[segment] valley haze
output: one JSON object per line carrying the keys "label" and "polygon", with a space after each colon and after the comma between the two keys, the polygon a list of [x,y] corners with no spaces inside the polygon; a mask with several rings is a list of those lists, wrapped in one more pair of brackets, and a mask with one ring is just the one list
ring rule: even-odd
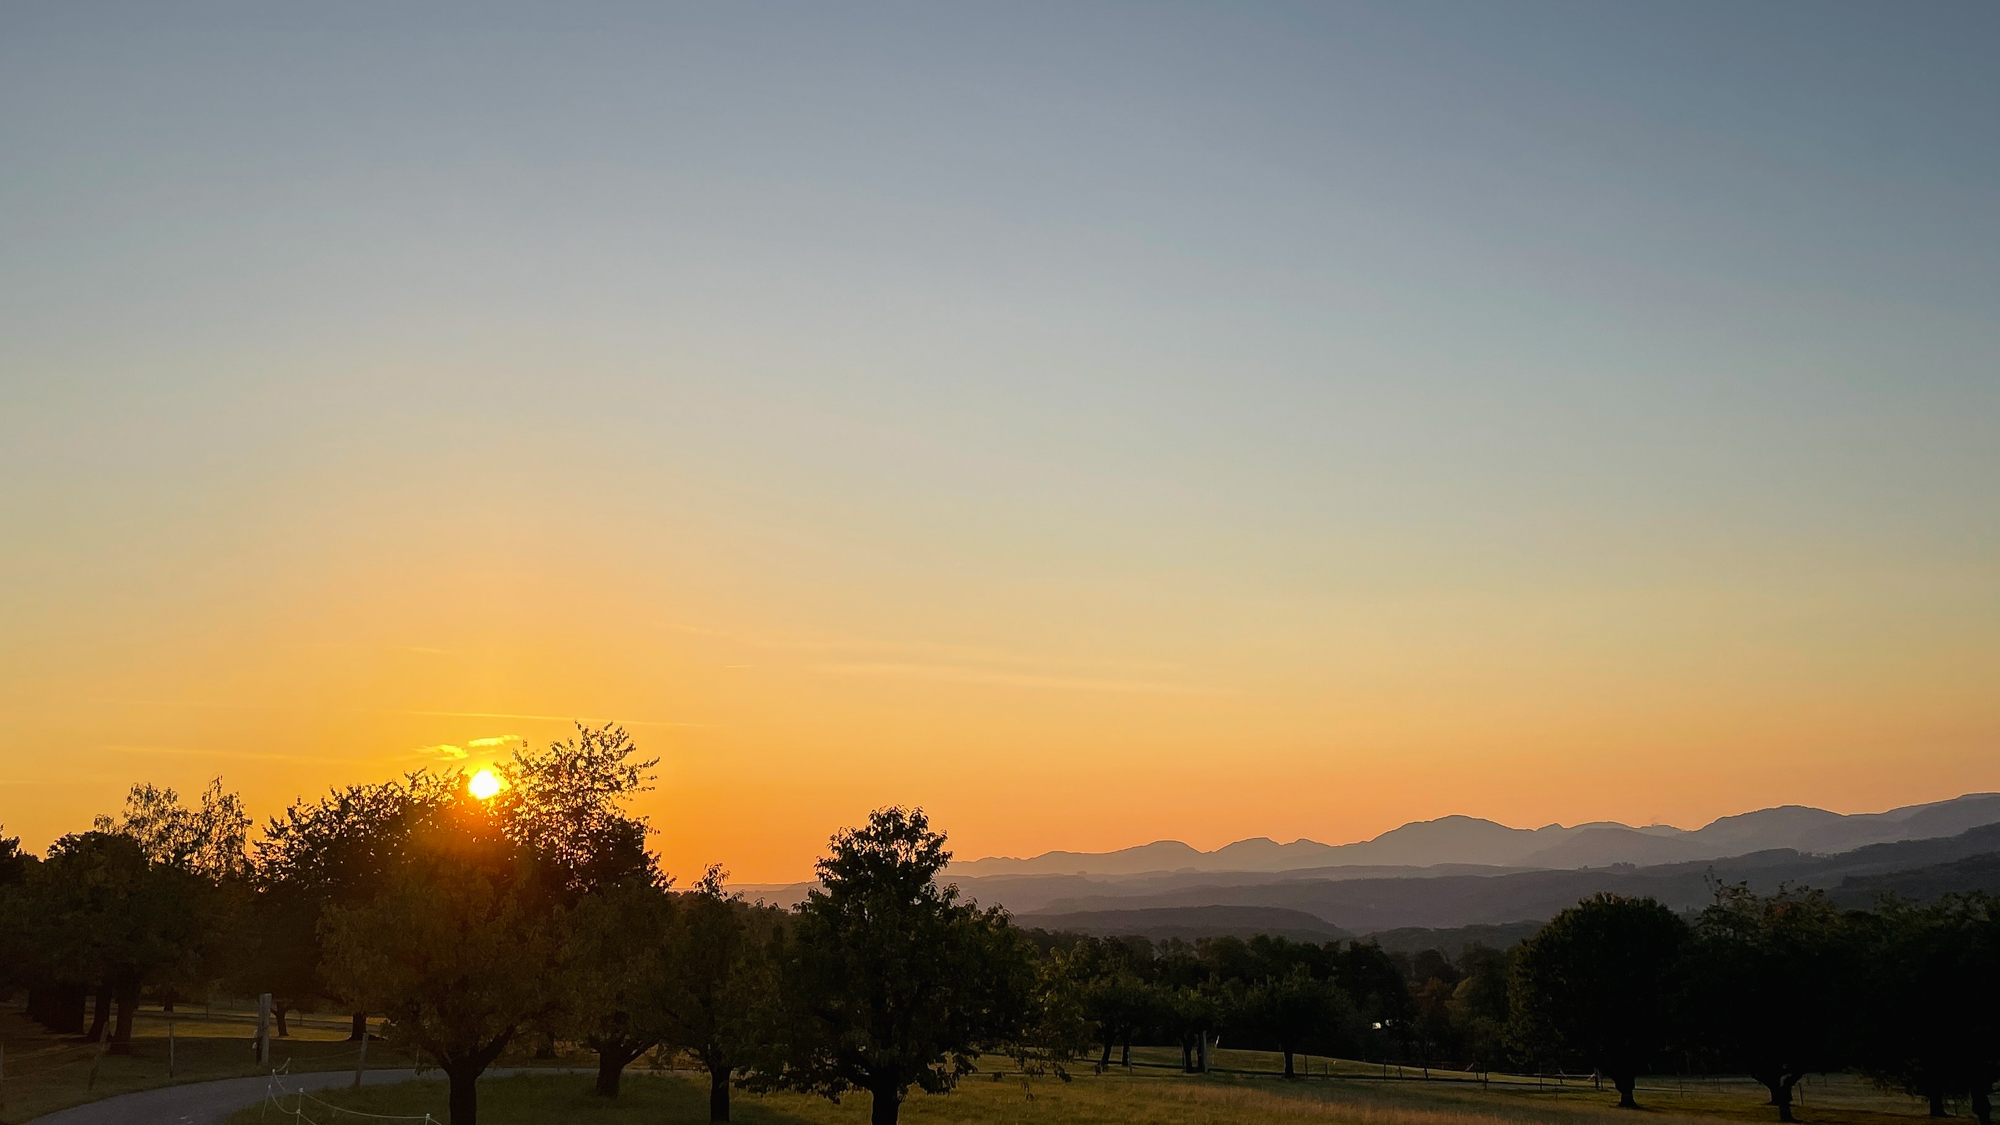
{"label": "valley haze", "polygon": [[[1575,900],[1600,891],[1653,896],[1680,910],[1711,902],[1718,883],[1740,881],[1766,892],[1782,884],[1818,886],[1851,906],[1869,906],[1884,892],[1925,900],[1947,890],[2000,888],[2000,793],[1978,793],[1874,813],[1842,814],[1795,804],[1722,817],[1696,829],[1601,822],[1522,829],[1462,814],[1409,823],[1368,840],[1341,845],[1253,838],[1205,852],[1173,839],[1102,853],[1052,851],[1028,858],[990,857],[953,863],[946,874],[969,898],[1010,909],[1022,925],[1109,935],[1135,934],[1159,939],[1267,932],[1309,941],[1366,934],[1390,944],[1513,943]],[[814,883],[734,884],[745,897],[783,904],[799,902]]]}

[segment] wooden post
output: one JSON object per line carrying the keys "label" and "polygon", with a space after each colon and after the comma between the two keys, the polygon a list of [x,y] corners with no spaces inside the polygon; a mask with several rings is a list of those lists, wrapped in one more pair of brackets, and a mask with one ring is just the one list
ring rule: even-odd
{"label": "wooden post", "polygon": [[100,1066],[112,1038],[111,1030],[107,1027],[98,1040],[97,1047],[87,1081],[86,1090],[93,1090],[98,1076]]}
{"label": "wooden post", "polygon": [[175,1049],[176,1045],[175,1030],[175,1018],[170,1012],[167,1017],[168,1061],[168,1074],[170,1078],[175,1077]]}
{"label": "wooden post", "polygon": [[264,993],[259,995],[256,1038],[257,1065],[261,1068],[269,1065],[270,1044],[269,1040],[272,994]]}
{"label": "wooden post", "polygon": [[362,1034],[360,1042],[354,1080],[354,1088],[359,1089],[362,1084],[365,1066],[369,1035],[365,1022],[362,1027]]}

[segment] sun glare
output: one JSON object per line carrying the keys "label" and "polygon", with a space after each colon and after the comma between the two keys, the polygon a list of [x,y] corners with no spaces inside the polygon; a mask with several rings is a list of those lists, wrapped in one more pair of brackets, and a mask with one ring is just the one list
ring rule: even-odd
{"label": "sun glare", "polygon": [[491,769],[480,769],[469,779],[468,788],[472,796],[483,801],[494,797],[503,787],[500,779]]}

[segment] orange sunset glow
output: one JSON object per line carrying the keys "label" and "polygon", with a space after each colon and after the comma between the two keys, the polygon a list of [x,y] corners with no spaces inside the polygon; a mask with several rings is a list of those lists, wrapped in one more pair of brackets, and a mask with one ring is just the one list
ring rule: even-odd
{"label": "orange sunset glow", "polygon": [[1686,826],[1777,804],[1862,813],[2000,788],[2000,405],[1990,153],[1949,138],[1984,126],[1977,98],[1935,95],[1945,120],[1831,77],[1662,63],[1714,38],[1557,19],[1548,34],[1470,21],[1403,55],[1419,17],[1389,7],[1373,16],[1217,9],[1137,30],[1090,15],[1058,35],[990,9],[845,25],[823,12],[763,21],[726,9],[573,34],[501,21],[475,35],[434,13],[363,39],[269,20],[225,21],[154,50],[153,30],[21,17],[0,82],[0,133],[14,157],[0,213],[0,824],[37,852],[148,781],[193,793],[219,775],[259,819],[329,787],[442,768],[480,777],[584,724],[620,723],[658,767],[637,803],[665,870],[686,882],[714,862],[747,883],[807,879],[830,834],[891,803],[924,808],[962,859],[1265,837],[1343,843],[1453,813],[1524,827],[1605,820]]}

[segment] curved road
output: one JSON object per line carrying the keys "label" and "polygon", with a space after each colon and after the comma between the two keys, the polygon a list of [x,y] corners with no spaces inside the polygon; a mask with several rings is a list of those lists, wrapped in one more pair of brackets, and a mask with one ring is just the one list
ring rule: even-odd
{"label": "curved road", "polygon": [[[231,1114],[264,1098],[270,1078],[251,1077],[170,1086],[116,1096],[34,1118],[29,1125],[222,1125]],[[287,1091],[345,1088],[353,1082],[352,1070],[280,1075],[276,1077]],[[401,1082],[416,1077],[414,1070],[372,1070],[364,1072],[364,1082],[371,1085]]]}

